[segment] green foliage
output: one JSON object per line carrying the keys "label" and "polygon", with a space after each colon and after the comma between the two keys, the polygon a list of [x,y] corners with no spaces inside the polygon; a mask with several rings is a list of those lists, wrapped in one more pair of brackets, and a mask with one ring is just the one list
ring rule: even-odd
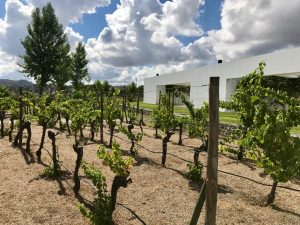
{"label": "green foliage", "polygon": [[83,42],[79,42],[76,48],[75,53],[72,54],[72,70],[71,79],[73,86],[75,90],[79,90],[79,88],[83,85],[82,82],[84,80],[88,81],[91,79],[90,78],[87,67],[88,61],[86,58],[86,54],[85,47],[82,43]]}
{"label": "green foliage", "polygon": [[62,78],[59,82],[59,77],[64,76],[66,67],[69,60],[69,46],[66,34],[64,34],[63,27],[58,21],[51,3],[49,3],[41,9],[37,8],[33,11],[31,24],[28,25],[27,29],[28,33],[21,43],[25,49],[25,54],[21,57],[24,61],[24,65],[20,65],[22,68],[22,72],[27,74],[27,76],[34,78],[38,85],[40,93],[42,93],[48,81],[55,80],[60,86]]}
{"label": "green foliage", "polygon": [[282,91],[287,92],[289,96],[300,97],[300,78],[290,78],[274,76],[265,76],[267,77],[263,77],[262,84],[262,86],[266,88],[268,87],[277,91],[279,90]]}
{"label": "green foliage", "polygon": [[190,180],[196,183],[200,181],[201,179],[201,177],[203,169],[203,165],[201,164],[196,165],[192,163],[189,163],[188,165],[187,163],[188,171],[187,175]]}
{"label": "green foliage", "polygon": [[167,133],[170,131],[175,129],[177,125],[177,121],[175,116],[173,112],[172,111],[172,105],[170,100],[167,95],[161,95],[160,98],[160,105],[154,109],[151,115],[154,126],[157,127],[165,133]]}
{"label": "green foliage", "polygon": [[121,116],[121,110],[120,105],[121,103],[119,98],[118,97],[118,93],[114,93],[112,97],[106,98],[105,101],[104,117],[107,122],[109,125],[111,127],[116,125],[116,120],[120,118]]}
{"label": "green foliage", "polygon": [[198,138],[204,141],[206,136],[207,136],[208,113],[208,104],[204,103],[202,107],[199,109],[195,109],[193,104],[187,100],[182,96],[182,102],[185,104],[189,111],[190,117],[187,122],[188,126],[189,137],[194,138]]}
{"label": "green foliage", "polygon": [[279,182],[285,182],[300,172],[300,142],[298,138],[291,137],[290,132],[292,128],[297,126],[300,122],[300,102],[296,99],[288,96],[286,92],[278,91],[262,85],[262,80],[264,73],[265,63],[260,63],[258,68],[252,73],[242,78],[235,93],[232,97],[232,102],[229,103],[227,109],[235,110],[241,115],[241,129],[242,133],[240,139],[240,144],[249,148],[248,152],[248,156],[257,162],[257,165],[263,168],[265,173],[269,174],[274,181]]}
{"label": "green foliage", "polygon": [[[50,167],[48,166],[46,167],[45,167],[42,173],[42,176],[45,176],[51,179],[55,179],[55,178],[59,177],[60,173],[61,173],[60,168],[59,168],[56,170],[55,171],[54,167]],[[59,167],[59,165],[57,166]]]}
{"label": "green foliage", "polygon": [[104,146],[102,145],[99,146],[99,151],[98,149],[97,156],[101,159],[103,159],[103,165],[108,166],[109,166],[112,171],[119,176],[128,177],[130,173],[130,167],[131,167],[133,163],[133,159],[130,157],[126,158],[122,157],[120,146],[120,145],[115,142],[113,142],[112,147],[112,152],[110,152],[106,151]]}
{"label": "green foliage", "polygon": [[[87,178],[92,180],[93,184],[96,188],[94,203],[95,209],[94,211],[91,211],[82,204],[79,204],[78,207],[83,216],[89,219],[93,224],[100,225],[107,225],[112,224],[112,215],[113,211],[112,204],[112,197],[108,193],[106,180],[102,173],[94,167],[89,165],[83,164],[82,166],[87,177]],[[133,164],[133,160],[131,157],[123,158],[121,154],[120,145],[114,142],[112,148],[112,152],[110,153],[106,151],[103,145],[100,145],[98,150],[97,155],[100,159],[103,159],[103,165],[108,166],[116,175],[126,177],[130,176],[130,168]]]}
{"label": "green foliage", "polygon": [[88,107],[87,102],[82,100],[83,99],[72,99],[71,104],[71,121],[72,119],[71,128],[72,132],[76,133],[75,134],[79,131],[84,129],[86,127],[88,120]]}
{"label": "green foliage", "polygon": [[32,117],[37,119],[40,125],[47,124],[51,119],[55,119],[55,103],[52,103],[53,99],[52,96],[45,94],[43,96],[39,97],[36,98],[35,112],[35,115]]}
{"label": "green foliage", "polygon": [[107,186],[106,179],[102,173],[94,167],[83,164],[82,167],[84,170],[84,172],[88,179],[92,180],[93,185],[96,187],[94,203],[95,209],[96,210],[92,211],[87,208],[82,204],[78,204],[78,207],[82,215],[90,220],[93,224],[97,225],[112,224],[112,220],[111,199],[107,190]]}
{"label": "green foliage", "polygon": [[127,114],[129,119],[129,123],[132,123],[137,120],[136,110],[130,105],[129,100],[127,103]]}
{"label": "green foliage", "polygon": [[[120,125],[119,127],[119,131],[125,134],[129,140],[132,140],[134,142],[139,143],[141,142],[143,137],[143,133],[137,133],[129,132],[128,128],[127,128],[124,126]],[[131,150],[134,151],[136,154],[138,150],[136,146]]]}

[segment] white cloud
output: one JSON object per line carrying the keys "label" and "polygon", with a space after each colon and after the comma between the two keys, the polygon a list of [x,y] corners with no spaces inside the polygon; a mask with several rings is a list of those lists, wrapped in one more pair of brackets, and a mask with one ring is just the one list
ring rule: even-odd
{"label": "white cloud", "polygon": [[61,23],[65,26],[69,23],[75,23],[79,22],[82,17],[84,13],[89,14],[95,13],[97,7],[102,7],[107,6],[109,5],[111,1],[109,0],[50,0],[52,1],[46,0],[27,0],[28,4],[32,5],[35,7],[41,7],[45,6],[50,1],[52,5],[55,10],[56,14],[59,19],[60,23]]}
{"label": "white cloud", "polygon": [[[23,75],[17,72],[18,67],[16,63],[22,61],[18,56],[24,54],[24,49],[21,43],[21,41],[27,33],[27,25],[30,23],[32,10],[37,7],[43,7],[49,0],[27,0],[22,1],[18,0],[7,0],[5,4],[6,13],[4,19],[0,19],[0,52],[1,56],[0,65],[0,76],[4,77],[15,78]],[[66,0],[55,0],[51,2],[61,23],[63,24],[71,46],[74,49],[78,42],[83,40],[83,38],[80,34],[75,32],[71,27],[66,25],[70,22],[76,22],[80,20],[84,13],[94,13],[97,7],[105,6],[110,4],[110,0],[91,0],[87,1],[81,0],[74,1]],[[12,71],[14,71],[14,75],[12,77]]]}
{"label": "white cloud", "polygon": [[218,57],[229,60],[244,57],[252,56],[270,52],[284,48],[296,46],[300,46],[300,13],[300,4],[299,0],[291,0],[287,2],[276,0],[225,0],[222,9],[221,30],[213,31],[209,31],[209,38]]}
{"label": "white cloud", "polygon": [[[87,50],[89,58],[91,62],[96,61],[111,67],[117,67],[125,69],[128,67],[140,67],[146,65],[170,64],[174,63],[178,64],[186,60],[186,55],[184,51],[184,46],[176,37],[176,35],[192,36],[196,35],[198,36],[204,34],[198,24],[197,26],[196,20],[199,15],[199,8],[203,2],[202,0],[176,0],[173,2],[167,2],[162,4],[157,0],[121,0],[116,11],[111,14],[106,15],[108,27],[104,28],[97,39],[90,39],[87,43]],[[198,48],[200,52],[199,55],[204,54],[208,55],[206,49]],[[210,61],[214,58],[212,54],[210,59],[206,58]]]}
{"label": "white cloud", "polygon": [[23,53],[22,47],[20,41],[25,36],[27,24],[30,22],[30,18],[32,7],[23,4],[17,0],[7,0],[5,5],[6,9],[6,14],[4,20],[0,20],[0,45],[2,50],[8,54],[15,56],[17,56]]}
{"label": "white cloud", "polygon": [[82,42],[84,38],[84,37],[77,32],[74,31],[71,27],[67,26],[64,31],[68,38],[69,43],[71,47],[71,50],[74,51],[79,42]]}
{"label": "white cloud", "polygon": [[151,39],[153,42],[158,44],[161,43],[165,46],[180,46],[180,42],[174,37],[175,35],[192,36],[199,36],[203,35],[203,31],[197,23],[196,20],[199,16],[199,7],[205,2],[202,0],[176,0],[172,1],[168,1],[161,5],[161,13],[154,12],[149,15],[142,18],[141,22],[147,30],[154,31]]}

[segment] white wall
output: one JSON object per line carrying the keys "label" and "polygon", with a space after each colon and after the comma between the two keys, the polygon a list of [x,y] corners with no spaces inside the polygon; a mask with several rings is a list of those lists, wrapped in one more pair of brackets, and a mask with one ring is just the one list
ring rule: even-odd
{"label": "white wall", "polygon": [[265,75],[296,76],[300,76],[300,47],[267,54],[253,57],[234,61],[226,63],[212,65],[179,72],[152,77],[144,79],[144,102],[149,103],[156,104],[158,101],[159,90],[164,91],[164,85],[183,84],[190,83],[190,98],[196,107],[200,107],[204,101],[208,101],[208,86],[201,87],[209,83],[209,77],[220,77],[220,100],[228,99],[232,93],[234,93],[238,79],[248,74],[256,69],[260,61],[265,61],[266,64]]}

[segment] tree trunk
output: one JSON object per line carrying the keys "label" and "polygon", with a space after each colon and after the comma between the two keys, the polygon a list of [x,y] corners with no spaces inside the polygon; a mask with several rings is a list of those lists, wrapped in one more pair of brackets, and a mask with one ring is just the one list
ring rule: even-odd
{"label": "tree trunk", "polygon": [[179,123],[179,138],[178,145],[182,145],[182,139],[183,127],[183,123]]}
{"label": "tree trunk", "polygon": [[163,149],[162,154],[162,166],[165,167],[166,158],[167,154],[167,144],[169,141],[171,137],[174,133],[175,132],[167,132],[165,137],[163,138],[162,149]]}
{"label": "tree trunk", "polygon": [[205,141],[203,141],[199,148],[200,149],[195,149],[194,154],[194,165],[197,166],[199,165],[199,156],[201,151],[203,151],[207,152],[208,148],[208,139],[205,139]]}
{"label": "tree trunk", "polygon": [[84,129],[80,128],[80,134],[79,139],[82,140],[84,139],[83,130]]}
{"label": "tree trunk", "polygon": [[242,160],[243,159],[244,151],[244,147],[243,146],[239,146],[238,151],[237,158],[238,160]]}
{"label": "tree trunk", "polygon": [[113,137],[115,125],[114,124],[110,126],[110,137],[109,148],[112,148]]}
{"label": "tree trunk", "polygon": [[142,109],[140,109],[141,114],[141,118],[142,126],[146,126],[146,125],[144,121],[144,110]]}
{"label": "tree trunk", "polygon": [[128,184],[132,182],[131,178],[129,179],[123,176],[118,176],[117,174],[114,178],[112,185],[111,194],[111,211],[112,213],[115,209],[116,202],[118,189],[121,187],[122,187],[126,188]]}
{"label": "tree trunk", "polygon": [[68,131],[69,135],[71,135],[71,130],[69,124],[69,118],[68,117],[64,118],[66,119],[66,124]]}
{"label": "tree trunk", "polygon": [[9,140],[11,143],[13,139],[12,136],[13,131],[14,127],[14,120],[13,115],[10,119],[10,127],[9,136]]}
{"label": "tree trunk", "polygon": [[1,138],[4,138],[4,120],[5,114],[3,110],[0,112],[0,117],[1,129],[1,133],[0,131]]}
{"label": "tree trunk", "polygon": [[94,141],[95,133],[95,120],[90,122],[91,126],[91,141]]}
{"label": "tree trunk", "polygon": [[30,145],[32,133],[31,128],[31,124],[30,122],[26,122],[23,127],[23,129],[26,129],[27,131],[28,136],[27,137],[26,146],[26,150],[25,150],[27,154],[30,154]]}
{"label": "tree trunk", "polygon": [[58,113],[59,127],[60,131],[64,131],[63,130],[62,124],[61,117],[60,113]]}
{"label": "tree trunk", "polygon": [[59,170],[59,167],[57,159],[57,155],[56,142],[55,144],[56,140],[56,136],[55,133],[49,130],[48,133],[49,140],[50,138],[52,142],[52,153],[53,165],[53,169],[55,174],[58,174]]}
{"label": "tree trunk", "polygon": [[267,205],[272,204],[274,202],[276,190],[278,183],[277,181],[273,181],[273,185],[272,186],[271,191],[268,195],[267,200]]}
{"label": "tree trunk", "polygon": [[130,151],[132,155],[135,155],[135,151],[133,150],[135,145],[134,141],[134,137],[132,133],[132,128],[133,130],[134,126],[131,122],[128,126],[128,132],[129,132],[131,137],[130,138],[131,142],[131,146]]}
{"label": "tree trunk", "polygon": [[155,130],[155,138],[158,139],[159,138],[158,135],[158,127],[156,125]]}
{"label": "tree trunk", "polygon": [[38,151],[36,151],[36,154],[38,159],[38,163],[42,162],[41,161],[41,155],[44,142],[47,128],[47,123],[44,122],[42,126],[42,135],[40,145]]}
{"label": "tree trunk", "polygon": [[73,145],[73,150],[77,153],[77,157],[75,169],[74,174],[74,184],[73,190],[75,194],[76,198],[78,196],[80,188],[80,183],[79,174],[78,176],[80,166],[82,161],[83,153],[83,147],[78,147],[78,141],[77,143]]}

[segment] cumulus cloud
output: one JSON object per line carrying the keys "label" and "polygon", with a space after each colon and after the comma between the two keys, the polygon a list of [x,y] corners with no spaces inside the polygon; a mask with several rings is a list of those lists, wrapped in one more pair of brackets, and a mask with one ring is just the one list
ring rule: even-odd
{"label": "cumulus cloud", "polygon": [[77,32],[74,31],[71,27],[67,26],[65,29],[65,34],[67,35],[69,43],[71,47],[71,50],[74,51],[79,42],[82,42],[84,38],[82,35]]}
{"label": "cumulus cloud", "polygon": [[109,5],[111,1],[109,0],[55,0],[27,0],[28,4],[32,5],[35,7],[42,7],[48,3],[50,1],[55,10],[56,14],[59,19],[60,23],[61,23],[65,26],[69,23],[75,23],[79,22],[82,17],[84,13],[89,14],[95,13],[97,7],[102,7],[107,6]]}
{"label": "cumulus cloud", "polygon": [[226,0],[223,4],[222,9],[221,30],[214,30],[209,32],[209,39],[218,57],[228,60],[262,54],[289,47],[300,46],[300,37],[300,15],[300,6],[299,0],[290,0],[287,5],[285,1],[270,0]]}
{"label": "cumulus cloud", "polygon": [[166,46],[173,46],[180,45],[180,43],[174,36],[178,35],[189,36],[199,36],[203,35],[203,31],[197,23],[196,20],[199,16],[199,7],[205,2],[202,0],[176,0],[172,1],[168,1],[161,5],[161,13],[154,12],[149,15],[142,18],[141,22],[147,30],[153,31],[151,41],[155,43],[160,43]]}
{"label": "cumulus cloud", "polygon": [[[10,74],[13,69],[17,75],[17,62],[21,62],[18,56],[23,54],[24,52],[23,46],[21,45],[21,41],[27,33],[27,25],[30,23],[32,10],[37,7],[43,7],[49,0],[6,0],[5,7],[6,11],[4,19],[0,19],[0,49],[1,53],[0,68],[0,74],[9,74],[8,77],[17,77]],[[81,0],[74,1],[64,0],[53,0],[51,2],[61,23],[63,24],[71,46],[73,50],[78,42],[84,40],[81,34],[75,32],[71,27],[67,26],[70,23],[78,22],[82,17],[84,13],[94,13],[97,7],[106,6],[110,4],[110,0],[91,0],[87,1]],[[12,60],[6,60],[8,59],[14,59]]]}
{"label": "cumulus cloud", "polygon": [[7,0],[5,6],[6,10],[6,14],[4,20],[0,19],[0,44],[2,51],[13,56],[17,56],[23,53],[22,47],[20,42],[26,34],[26,26],[30,21],[30,17],[32,9],[30,6],[24,4],[17,0]]}
{"label": "cumulus cloud", "polygon": [[[196,21],[199,14],[199,7],[203,4],[203,0],[176,0],[162,4],[157,0],[121,0],[116,11],[111,14],[106,15],[106,18],[108,26],[102,30],[97,39],[89,39],[86,46],[90,61],[100,61],[107,66],[128,68],[126,67],[140,67],[146,65],[154,65],[176,63],[186,61],[186,53],[184,45],[176,38],[176,35],[191,36],[200,36],[204,33]],[[201,54],[206,55],[206,59],[210,60],[215,57],[211,54],[209,59],[208,51],[202,48],[198,48]]]}

